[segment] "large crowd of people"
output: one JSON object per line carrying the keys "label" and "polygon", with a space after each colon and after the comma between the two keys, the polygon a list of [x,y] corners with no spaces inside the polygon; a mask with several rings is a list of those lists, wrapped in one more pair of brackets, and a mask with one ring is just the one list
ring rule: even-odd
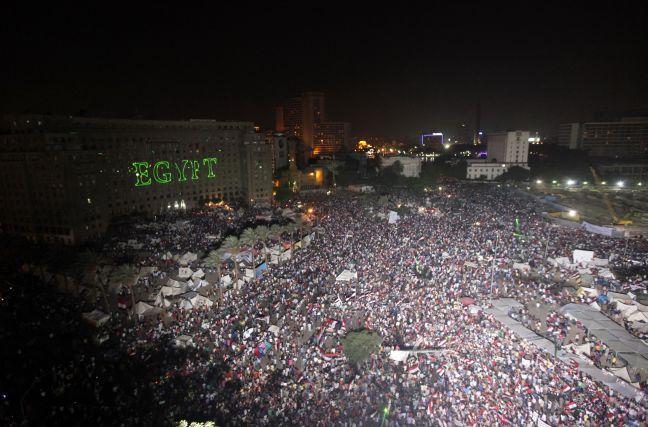
{"label": "large crowd of people", "polygon": [[[154,425],[189,420],[213,420],[218,425],[398,426],[413,425],[647,425],[646,400],[626,398],[515,335],[484,310],[495,297],[512,297],[526,308],[513,314],[532,329],[564,344],[581,342],[585,335],[582,326],[562,317],[556,309],[566,302],[584,302],[581,297],[562,288],[571,273],[544,258],[571,257],[574,248],[593,249],[598,257],[622,260],[621,253],[644,265],[648,259],[648,246],[643,239],[619,240],[575,229],[554,227],[537,212],[535,202],[503,187],[449,183],[419,197],[404,191],[385,197],[339,192],[309,196],[299,201],[315,210],[311,244],[294,251],[289,259],[270,266],[258,280],[251,280],[240,286],[225,286],[222,300],[212,293],[213,306],[188,310],[172,305],[157,317],[140,320],[116,316],[106,325],[113,347],[90,350],[90,343],[74,338],[79,348],[41,364],[20,358],[21,348],[2,349],[22,364],[20,372],[34,379],[26,396],[15,397],[0,412],[11,424],[19,425],[22,417],[108,425]],[[203,211],[190,215],[191,233],[162,227],[136,229],[138,233],[158,238],[143,265],[159,260],[165,252],[206,252],[214,246],[204,237],[242,231],[227,229],[227,218]],[[346,358],[341,340],[346,331],[368,330],[381,336],[381,346],[362,363],[352,364]],[[39,299],[45,325],[60,315],[60,309],[73,304],[60,296],[47,300]],[[606,280],[608,289],[620,291],[647,278],[640,275]],[[228,220],[250,225],[260,212],[242,213]],[[156,266],[170,276],[180,267],[176,262],[156,262]],[[523,275],[512,266],[517,262],[530,264],[535,275]],[[179,336],[191,337],[192,345],[180,349],[174,343]],[[394,224],[387,223],[387,212],[398,209],[400,217]],[[335,280],[344,269],[358,275],[350,280]],[[130,249],[115,246],[115,238],[105,246],[115,253]],[[394,360],[395,351],[411,351],[404,361]],[[67,331],[86,330],[77,318]],[[141,286],[161,282],[152,277],[139,279]],[[130,237],[133,228],[119,230],[119,238]],[[158,220],[174,224],[185,217]],[[46,345],[47,336],[37,338],[36,343]],[[549,307],[539,319],[537,308]],[[13,310],[7,302],[3,310]]]}

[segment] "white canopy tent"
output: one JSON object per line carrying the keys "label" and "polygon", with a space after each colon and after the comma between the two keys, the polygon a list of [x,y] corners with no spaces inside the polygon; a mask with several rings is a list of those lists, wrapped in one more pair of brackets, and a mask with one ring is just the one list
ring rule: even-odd
{"label": "white canopy tent", "polygon": [[352,272],[349,270],[345,270],[337,276],[336,281],[347,281],[347,282],[358,277],[357,272]]}

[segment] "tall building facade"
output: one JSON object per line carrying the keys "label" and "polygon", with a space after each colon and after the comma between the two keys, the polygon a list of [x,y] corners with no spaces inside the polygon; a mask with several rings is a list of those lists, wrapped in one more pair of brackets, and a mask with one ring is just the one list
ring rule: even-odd
{"label": "tall building facade", "polygon": [[504,163],[527,163],[528,159],[528,152],[530,132],[517,130],[516,131],[496,132],[489,135],[488,148],[488,154],[487,159],[495,162]]}
{"label": "tall building facade", "polygon": [[331,157],[340,152],[349,149],[349,123],[341,122],[326,122],[322,123],[319,123],[314,126],[315,135],[312,148],[312,155],[318,157]]}
{"label": "tall building facade", "polygon": [[607,157],[617,159],[644,159],[648,158],[648,118],[627,118],[620,121],[612,122],[589,122],[582,125],[581,147],[589,152],[589,156],[602,157]]}
{"label": "tall building facade", "polygon": [[580,148],[581,136],[581,127],[580,123],[564,123],[559,125],[558,134],[558,145],[566,147],[570,149],[576,149]]}
{"label": "tall building facade", "polygon": [[288,99],[284,105],[277,108],[276,113],[276,130],[297,138],[303,142],[300,152],[301,156],[298,163],[305,164],[310,157],[330,157],[338,152],[349,149],[349,123],[326,121],[326,104],[324,94],[319,92],[305,92],[299,97]]}
{"label": "tall building facade", "polygon": [[305,150],[312,153],[315,137],[315,126],[325,121],[325,98],[323,93],[317,92],[305,92],[299,97],[289,99],[284,106],[280,107],[283,111],[283,120],[277,116],[276,121],[276,130],[280,131],[280,125],[287,134],[294,136],[303,141]]}
{"label": "tall building facade", "polygon": [[0,177],[5,184],[0,189],[0,225],[3,232],[24,235],[32,239],[77,243],[102,234],[112,217],[137,212],[148,214],[184,207],[191,208],[208,199],[242,200],[256,204],[270,204],[272,196],[272,148],[249,122],[221,122],[209,120],[170,121],[128,120],[31,115],[31,116],[3,116],[0,126]]}
{"label": "tall building facade", "polygon": [[581,123],[566,123],[559,126],[558,144],[573,149],[581,148],[588,151],[590,156],[620,160],[629,159],[648,160],[648,117],[623,117],[618,120],[612,121],[601,121]]}
{"label": "tall building facade", "polygon": [[489,134],[488,147],[488,154],[486,160],[472,160],[468,162],[467,173],[467,179],[479,179],[492,180],[505,173],[513,166],[521,167],[525,169],[529,169],[528,162],[529,142],[530,132],[526,131],[517,130],[515,131],[497,132]]}

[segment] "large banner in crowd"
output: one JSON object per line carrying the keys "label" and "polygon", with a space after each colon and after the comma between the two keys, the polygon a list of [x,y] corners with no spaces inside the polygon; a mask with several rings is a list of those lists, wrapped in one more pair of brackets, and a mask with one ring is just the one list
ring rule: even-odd
{"label": "large banner in crowd", "polygon": [[610,237],[614,234],[613,233],[614,229],[612,228],[599,226],[583,221],[582,224],[584,227],[586,231]]}

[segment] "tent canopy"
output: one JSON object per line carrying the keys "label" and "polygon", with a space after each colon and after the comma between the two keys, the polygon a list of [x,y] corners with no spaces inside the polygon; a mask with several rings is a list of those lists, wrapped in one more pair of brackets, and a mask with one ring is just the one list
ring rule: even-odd
{"label": "tent canopy", "polygon": [[589,305],[573,304],[568,304],[559,309],[563,314],[581,321],[587,329],[589,334],[596,336],[616,353],[621,355],[633,367],[641,369],[648,369],[648,346],[637,338],[628,333],[624,327],[616,323]]}
{"label": "tent canopy", "polygon": [[352,272],[349,270],[344,270],[341,274],[337,276],[336,281],[349,281],[353,279],[357,279],[357,272]]}

